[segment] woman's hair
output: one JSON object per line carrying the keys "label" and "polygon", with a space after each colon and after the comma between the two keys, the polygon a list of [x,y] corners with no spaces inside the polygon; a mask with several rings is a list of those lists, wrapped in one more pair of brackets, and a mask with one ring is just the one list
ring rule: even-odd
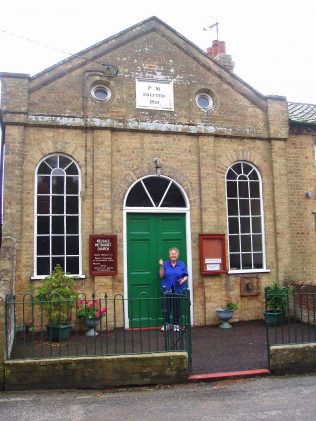
{"label": "woman's hair", "polygon": [[172,250],[176,251],[178,255],[180,254],[179,251],[179,249],[175,247],[171,247],[169,250],[169,255]]}

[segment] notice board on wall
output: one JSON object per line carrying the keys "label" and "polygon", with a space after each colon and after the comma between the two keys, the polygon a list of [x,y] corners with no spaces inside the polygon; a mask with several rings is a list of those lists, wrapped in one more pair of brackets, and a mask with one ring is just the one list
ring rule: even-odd
{"label": "notice board on wall", "polygon": [[107,235],[90,235],[90,276],[112,276],[117,274],[117,235]]}
{"label": "notice board on wall", "polygon": [[219,274],[226,273],[226,255],[225,238],[225,234],[199,234],[200,244],[200,270],[202,275],[214,275]]}

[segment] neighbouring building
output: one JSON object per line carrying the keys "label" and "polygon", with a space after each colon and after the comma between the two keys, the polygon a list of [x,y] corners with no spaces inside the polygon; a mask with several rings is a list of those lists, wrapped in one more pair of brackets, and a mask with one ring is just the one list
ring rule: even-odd
{"label": "neighbouring building", "polygon": [[[2,244],[10,244],[11,252],[2,253],[1,271],[13,273],[16,293],[23,293],[46,276],[56,264],[61,264],[65,271],[79,276],[77,289],[84,292],[113,296],[118,293],[133,297],[159,295],[158,259],[167,257],[169,246],[177,246],[189,269],[189,285],[192,301],[192,322],[195,326],[216,323],[215,309],[229,296],[241,302],[235,320],[262,319],[264,287],[275,280],[293,279],[316,280],[316,240],[315,233],[316,195],[315,185],[316,105],[288,103],[285,97],[262,95],[233,73],[233,63],[222,42],[215,41],[207,54],[157,18],[153,17],[115,35],[31,77],[25,74],[1,73],[1,119],[4,166]],[[152,315],[150,324],[155,325],[159,322]],[[15,263],[8,266],[10,255]],[[117,244],[117,254],[110,253]],[[126,324],[131,324],[126,311]],[[101,244],[98,263],[98,244]]]}

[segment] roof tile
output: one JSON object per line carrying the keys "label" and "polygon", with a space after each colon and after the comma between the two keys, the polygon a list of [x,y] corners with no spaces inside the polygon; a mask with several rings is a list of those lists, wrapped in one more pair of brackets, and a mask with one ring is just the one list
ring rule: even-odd
{"label": "roof tile", "polygon": [[307,124],[316,124],[316,104],[311,104],[297,103],[289,102],[288,104],[289,118],[290,121],[295,122]]}

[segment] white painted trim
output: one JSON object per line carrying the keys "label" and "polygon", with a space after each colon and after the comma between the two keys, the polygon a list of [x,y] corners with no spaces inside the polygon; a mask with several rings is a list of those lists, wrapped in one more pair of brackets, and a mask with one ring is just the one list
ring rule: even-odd
{"label": "white painted trim", "polygon": [[[30,280],[42,280],[46,278],[47,278],[48,275],[39,275],[37,276],[31,276]],[[86,275],[82,274],[84,275],[67,275],[67,274],[64,276],[72,277],[80,279],[85,279],[86,277]]]}
{"label": "white painted trim", "polygon": [[[37,275],[37,179],[38,169],[42,162],[48,158],[54,156],[63,156],[73,161],[64,168],[68,168],[73,162],[75,164],[78,170],[78,195],[72,195],[74,196],[78,196],[79,203],[78,204],[78,225],[79,233],[78,231],[79,241],[79,274],[74,274],[70,275],[82,278],[86,277],[82,273],[82,224],[81,217],[82,195],[81,188],[82,184],[81,179],[81,170],[79,165],[75,159],[70,155],[65,154],[63,153],[56,152],[45,155],[38,163],[35,168],[34,179],[34,190],[33,194],[34,200],[34,215],[33,213],[34,221],[34,228],[33,235],[34,239],[33,252],[33,270],[34,276],[31,277],[31,279],[44,279],[50,274],[44,275]],[[64,209],[64,215],[66,215],[66,206]],[[53,194],[50,192],[50,201]],[[66,256],[66,243],[65,246],[65,252],[64,256]],[[65,235],[65,243],[66,241],[66,232]],[[50,235],[50,243],[51,241],[51,233]],[[51,252],[49,256],[51,260]],[[66,200],[66,194],[65,196],[64,200]],[[50,184],[50,190],[52,186]],[[50,219],[51,222],[51,216]]]}
{"label": "white painted trim", "polygon": [[158,205],[158,207],[161,207],[161,205],[163,202],[172,184],[172,181],[170,180],[169,184],[166,189]]}
{"label": "white painted trim", "polygon": [[[214,105],[214,101],[212,97],[207,93],[203,91],[198,93],[195,98],[196,104],[199,109],[204,111],[208,111],[212,109]],[[205,96],[209,101],[209,105],[206,107],[202,107],[198,102],[198,100],[200,96]]]}
{"label": "white painted trim", "polygon": [[269,273],[272,271],[269,269],[259,269],[257,270],[243,270],[237,271],[239,270],[231,271],[230,270],[226,273],[231,274],[241,274],[245,273],[249,274],[264,273]]}
{"label": "white painted trim", "polygon": [[123,203],[124,203],[123,212],[123,243],[124,287],[124,302],[125,324],[126,328],[129,328],[128,308],[128,304],[127,300],[128,296],[127,263],[127,213],[148,213],[159,214],[166,213],[185,214],[186,234],[187,263],[187,267],[189,275],[188,284],[190,292],[191,308],[190,306],[191,324],[194,325],[194,318],[193,320],[194,312],[192,266],[192,251],[191,228],[190,209],[188,197],[186,193],[180,185],[174,180],[166,176],[159,176],[174,182],[181,191],[185,199],[187,207],[185,208],[171,208],[149,207],[127,207],[125,204],[129,193],[133,186],[140,181],[148,177],[152,177],[154,175],[149,175],[137,180],[131,185],[126,194]]}
{"label": "white painted trim", "polygon": [[123,281],[124,291],[124,324],[126,328],[129,328],[128,306],[128,292],[127,271],[127,220],[127,211],[123,210],[123,269],[124,277]]}
{"label": "white painted trim", "polygon": [[[97,84],[99,85],[93,87],[91,90],[91,96],[96,100],[100,102],[105,102],[109,101],[112,95],[111,90],[106,86],[101,84]],[[105,99],[100,99],[96,97],[95,92],[98,89],[102,89],[106,91],[107,91],[108,95]]]}
{"label": "white painted trim", "polygon": [[190,209],[184,208],[170,208],[144,207],[134,207],[136,208],[130,207],[124,207],[123,210],[128,212],[137,213],[151,213],[149,212],[156,213],[184,213]]}
{"label": "white painted trim", "polygon": [[152,204],[153,207],[155,207],[155,204],[150,194],[149,193],[147,188],[143,181],[144,180],[140,180],[141,183],[149,199]]}
{"label": "white painted trim", "polygon": [[[227,235],[227,243],[228,265],[229,269],[227,274],[240,273],[246,273],[271,272],[267,268],[265,240],[265,222],[264,215],[263,192],[263,188],[262,177],[260,172],[256,166],[252,162],[245,160],[239,160],[232,163],[227,169],[225,175],[225,186],[226,208],[226,213]],[[259,179],[260,208],[260,212],[262,231],[262,243],[263,265],[263,269],[252,269],[230,270],[230,260],[229,237],[229,232],[228,209],[227,184],[227,174],[230,169],[237,163],[245,163],[253,167],[253,171],[257,172]],[[239,228],[239,233],[241,232],[240,227],[240,218],[238,218]],[[239,205],[239,200],[238,203],[238,217],[240,216]],[[253,254],[256,253],[251,250],[252,262],[253,260]],[[252,236],[252,224],[250,224],[251,232]],[[241,238],[240,233],[238,236],[240,241]],[[241,244],[239,254],[241,255]],[[238,195],[237,201],[239,197]]]}
{"label": "white painted trim", "polygon": [[[147,178],[151,177],[155,177],[157,175],[150,174],[138,179],[133,183],[131,185],[127,191],[123,202],[123,208],[127,210],[130,209],[130,210],[139,209],[151,209],[147,207],[140,208],[128,207],[126,205],[126,201],[129,194],[132,188],[139,182]],[[164,175],[161,175],[158,177],[166,179],[175,183],[182,193],[185,199],[186,205],[186,207],[182,208],[159,208],[160,210],[165,209],[181,209],[182,211],[185,209],[190,209],[190,206],[187,194],[180,184],[176,181],[169,177]],[[152,208],[155,209],[155,207]],[[161,202],[159,205],[160,206]]]}
{"label": "white painted trim", "polygon": [[191,223],[190,212],[188,209],[186,212],[186,231],[187,253],[187,267],[189,275],[188,283],[190,294],[190,298],[191,302],[190,311],[191,324],[193,327],[194,323],[194,313],[193,286],[192,265],[192,250],[191,229]]}

